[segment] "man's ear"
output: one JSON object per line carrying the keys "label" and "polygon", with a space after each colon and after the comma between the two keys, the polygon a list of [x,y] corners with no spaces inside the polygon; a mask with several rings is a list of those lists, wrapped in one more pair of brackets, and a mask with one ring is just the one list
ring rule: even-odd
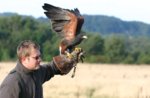
{"label": "man's ear", "polygon": [[21,62],[26,62],[28,58],[26,57],[22,57],[21,60]]}

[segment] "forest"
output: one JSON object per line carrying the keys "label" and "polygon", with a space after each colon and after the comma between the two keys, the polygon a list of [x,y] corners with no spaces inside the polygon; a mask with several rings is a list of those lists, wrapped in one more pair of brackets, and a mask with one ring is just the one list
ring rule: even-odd
{"label": "forest", "polygon": [[[86,29],[87,25],[85,23],[82,31],[86,32],[88,39],[84,40],[78,47],[81,47],[85,52],[85,62],[90,63],[111,63],[116,64],[120,63],[127,64],[150,64],[150,40],[148,32],[149,29],[149,25],[147,25],[143,27],[144,24],[142,23],[143,31],[146,31],[147,33],[142,34],[143,33],[141,28],[140,27],[140,32],[137,30],[130,30],[132,31],[132,35],[123,34],[122,31],[115,33],[111,33],[107,32],[107,35],[103,35],[104,32],[92,31]],[[59,53],[58,46],[60,41],[60,37],[54,32],[51,29],[51,25],[49,21],[43,18],[37,19],[31,16],[24,16],[16,14],[15,15],[7,16],[0,16],[0,61],[16,61],[17,59],[16,54],[16,50],[17,46],[20,42],[21,41],[30,39],[36,42],[41,46],[42,58],[43,61],[51,61],[53,56],[59,55]],[[108,25],[105,25],[106,30]],[[135,33],[138,32],[135,36],[133,34]],[[141,32],[141,35],[136,35],[140,33]],[[93,26],[93,30],[94,28],[96,26]],[[139,25],[138,21],[137,24]]]}

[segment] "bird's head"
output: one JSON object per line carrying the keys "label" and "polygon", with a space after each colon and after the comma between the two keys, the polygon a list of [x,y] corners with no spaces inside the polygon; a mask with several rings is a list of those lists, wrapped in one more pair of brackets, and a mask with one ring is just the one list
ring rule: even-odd
{"label": "bird's head", "polygon": [[87,39],[88,37],[85,35],[82,36],[83,39]]}
{"label": "bird's head", "polygon": [[86,33],[80,33],[79,36],[78,34],[76,39],[80,39],[81,40],[89,38],[84,34]]}

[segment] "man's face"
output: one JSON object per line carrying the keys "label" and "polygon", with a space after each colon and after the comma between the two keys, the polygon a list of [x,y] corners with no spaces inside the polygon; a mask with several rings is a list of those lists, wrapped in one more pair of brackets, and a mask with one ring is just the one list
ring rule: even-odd
{"label": "man's face", "polygon": [[35,70],[38,69],[41,61],[41,54],[39,50],[35,49],[31,49],[31,53],[30,56],[26,57],[26,61],[27,59],[26,63],[26,67],[31,70]]}

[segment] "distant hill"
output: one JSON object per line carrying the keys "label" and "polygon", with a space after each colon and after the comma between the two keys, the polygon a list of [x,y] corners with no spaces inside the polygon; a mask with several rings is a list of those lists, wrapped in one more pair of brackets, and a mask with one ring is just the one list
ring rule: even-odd
{"label": "distant hill", "polygon": [[7,17],[10,16],[19,15],[16,13],[7,12],[3,13],[0,13],[0,17],[1,16]]}
{"label": "distant hill", "polygon": [[101,15],[84,15],[85,19],[85,22],[83,28],[84,30],[92,32],[97,32],[103,35],[114,34],[122,34],[135,36],[138,35],[150,35],[150,24],[148,24],[138,21],[124,21],[118,18],[114,17],[107,16]]}
{"label": "distant hill", "polygon": [[[89,32],[96,33],[100,33],[102,35],[118,34],[122,34],[132,36],[139,36],[143,35],[150,36],[150,24],[147,24],[143,22],[137,21],[124,21],[118,18],[110,16],[100,15],[84,15],[85,21],[84,25],[83,26],[83,30]],[[0,16],[12,16],[18,14],[16,13],[0,13]],[[46,18],[40,17],[36,20],[43,22],[48,22],[50,21]]]}

